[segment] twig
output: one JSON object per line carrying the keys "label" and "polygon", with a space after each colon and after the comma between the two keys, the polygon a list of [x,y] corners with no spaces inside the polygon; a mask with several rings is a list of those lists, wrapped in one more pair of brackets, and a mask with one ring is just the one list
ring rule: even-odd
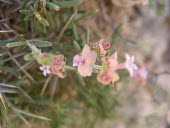
{"label": "twig", "polygon": [[52,84],[51,97],[52,100],[56,91],[57,84],[58,80],[58,77],[54,77],[54,80]]}
{"label": "twig", "polygon": [[46,80],[42,90],[41,93],[41,95],[42,97],[44,93],[50,80],[51,80],[53,76],[51,74]]}
{"label": "twig", "polygon": [[[32,81],[36,83],[36,82],[32,76],[24,69],[20,70]],[[12,59],[16,65],[20,68],[22,67],[20,63],[14,58],[12,58]],[[11,58],[12,56],[10,52],[9,51],[8,54]]]}
{"label": "twig", "polygon": [[61,39],[65,31],[69,25],[70,23],[77,13],[77,8],[75,8],[75,11],[70,17],[62,29],[58,37],[57,41],[58,43]]}
{"label": "twig", "polygon": [[13,30],[1,30],[0,33],[8,33],[13,32]]}
{"label": "twig", "polygon": [[30,61],[22,66],[19,70],[19,71],[26,68],[27,67],[35,61],[34,59]]}

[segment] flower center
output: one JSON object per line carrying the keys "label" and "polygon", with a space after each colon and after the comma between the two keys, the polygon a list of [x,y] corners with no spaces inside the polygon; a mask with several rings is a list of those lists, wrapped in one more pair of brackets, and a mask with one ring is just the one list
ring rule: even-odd
{"label": "flower center", "polygon": [[55,64],[60,65],[61,61],[58,59],[56,59],[55,62]]}

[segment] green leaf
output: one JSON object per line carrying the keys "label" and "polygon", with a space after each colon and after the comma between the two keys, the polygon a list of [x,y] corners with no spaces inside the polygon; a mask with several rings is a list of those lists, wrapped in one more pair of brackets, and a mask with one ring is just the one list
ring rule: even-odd
{"label": "green leaf", "polygon": [[34,57],[36,53],[29,53],[25,55],[24,58],[25,61],[29,61],[33,59],[34,59]]}
{"label": "green leaf", "polygon": [[59,11],[60,9],[60,7],[50,2],[47,2],[47,6],[50,8],[56,10],[54,11]]}
{"label": "green leaf", "polygon": [[34,18],[34,27],[36,32],[40,33],[44,33],[44,29],[43,25],[39,23],[38,19],[35,17]]}
{"label": "green leaf", "polygon": [[13,89],[8,89],[0,88],[0,93],[18,93],[17,90]]}
{"label": "green leaf", "polygon": [[81,51],[81,48],[78,42],[74,40],[73,43],[73,44],[77,51]]}
{"label": "green leaf", "polygon": [[20,10],[18,11],[22,14],[33,14],[34,10]]}
{"label": "green leaf", "polygon": [[25,45],[27,43],[24,41],[18,41],[20,42],[15,42],[7,43],[6,46],[7,47],[9,48],[14,47]]}
{"label": "green leaf", "polygon": [[71,0],[69,1],[55,2],[53,3],[55,4],[62,8],[69,8],[74,7],[79,5],[83,0]]}
{"label": "green leaf", "polygon": [[37,11],[38,9],[39,4],[39,0],[36,0],[34,4],[34,10]]}
{"label": "green leaf", "polygon": [[27,123],[28,127],[32,128],[31,127],[31,126],[27,120],[19,113],[16,112],[16,113],[20,119],[24,121],[26,125]]}
{"label": "green leaf", "polygon": [[14,42],[17,42],[13,40],[0,40],[0,46],[6,46],[6,44]]}
{"label": "green leaf", "polygon": [[50,26],[49,27],[53,29],[55,28],[55,25],[54,20],[50,11],[47,11],[46,14],[47,21],[49,22]]}
{"label": "green leaf", "polygon": [[46,20],[42,17],[41,16],[36,10],[34,13],[34,14],[36,18],[37,18],[39,22],[45,26],[49,26],[49,24],[47,20]]}
{"label": "green leaf", "polygon": [[18,70],[17,69],[4,66],[0,66],[0,70],[2,70],[2,71],[11,73],[15,75],[19,78],[21,78],[21,76]]}
{"label": "green leaf", "polygon": [[45,26],[49,26],[49,25],[48,21],[43,18],[40,20],[39,20],[41,24],[43,24]]}
{"label": "green leaf", "polygon": [[5,109],[6,109],[6,107],[4,99],[1,93],[0,94],[0,99]]}
{"label": "green leaf", "polygon": [[32,40],[28,41],[33,45],[37,46],[38,47],[48,47],[52,45],[50,42],[46,41]]}
{"label": "green leaf", "polygon": [[27,15],[24,19],[24,21],[28,21],[32,19],[33,17],[33,15]]}
{"label": "green leaf", "polygon": [[27,112],[14,108],[12,108],[15,112],[27,115],[27,116],[34,117],[39,119],[46,120],[50,121],[51,119],[41,116],[40,116]]}
{"label": "green leaf", "polygon": [[12,88],[17,88],[17,86],[7,84],[1,83],[0,82],[0,86]]}

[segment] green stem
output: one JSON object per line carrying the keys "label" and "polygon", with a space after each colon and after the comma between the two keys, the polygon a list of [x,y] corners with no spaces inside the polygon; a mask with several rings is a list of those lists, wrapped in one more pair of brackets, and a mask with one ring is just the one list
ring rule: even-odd
{"label": "green stem", "polygon": [[27,46],[29,46],[32,51],[37,53],[42,54],[40,50],[38,48],[31,44],[27,41],[26,42]]}
{"label": "green stem", "polygon": [[73,67],[68,65],[65,65],[65,69],[71,70],[75,70],[77,69]]}
{"label": "green stem", "polygon": [[103,66],[97,65],[93,65],[93,68],[101,70],[102,68],[103,70]]}

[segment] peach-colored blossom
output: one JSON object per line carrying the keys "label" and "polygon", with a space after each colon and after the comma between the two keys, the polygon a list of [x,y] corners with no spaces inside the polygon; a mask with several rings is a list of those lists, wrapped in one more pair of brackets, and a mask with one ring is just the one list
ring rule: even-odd
{"label": "peach-colored blossom", "polygon": [[130,57],[130,55],[126,53],[125,56],[126,58],[125,67],[129,72],[131,77],[133,77],[134,73],[134,70],[137,70],[139,68],[135,65],[137,64],[134,64],[134,59],[135,61],[134,56]]}
{"label": "peach-colored blossom", "polygon": [[119,80],[119,75],[113,70],[111,70],[107,68],[108,69],[101,70],[97,76],[97,80],[103,84],[106,85],[112,82],[113,83]]}
{"label": "peach-colored blossom", "polygon": [[63,76],[65,62],[64,61],[64,57],[61,53],[60,55],[55,55],[52,61],[51,67],[52,73],[56,75],[61,78],[64,78],[64,74]]}
{"label": "peach-colored blossom", "polygon": [[78,71],[80,74],[81,75],[85,77],[86,76],[91,76],[93,68],[92,66],[96,61],[96,59],[97,55],[95,51],[89,49],[91,48],[87,45],[85,45],[83,49],[81,57],[80,55],[75,55],[75,57],[73,59],[73,66],[78,66]]}
{"label": "peach-colored blossom", "polygon": [[106,67],[111,68],[116,68],[118,64],[117,56],[117,52],[116,52],[111,56],[103,57],[101,58],[104,65],[105,66],[106,64]]}

